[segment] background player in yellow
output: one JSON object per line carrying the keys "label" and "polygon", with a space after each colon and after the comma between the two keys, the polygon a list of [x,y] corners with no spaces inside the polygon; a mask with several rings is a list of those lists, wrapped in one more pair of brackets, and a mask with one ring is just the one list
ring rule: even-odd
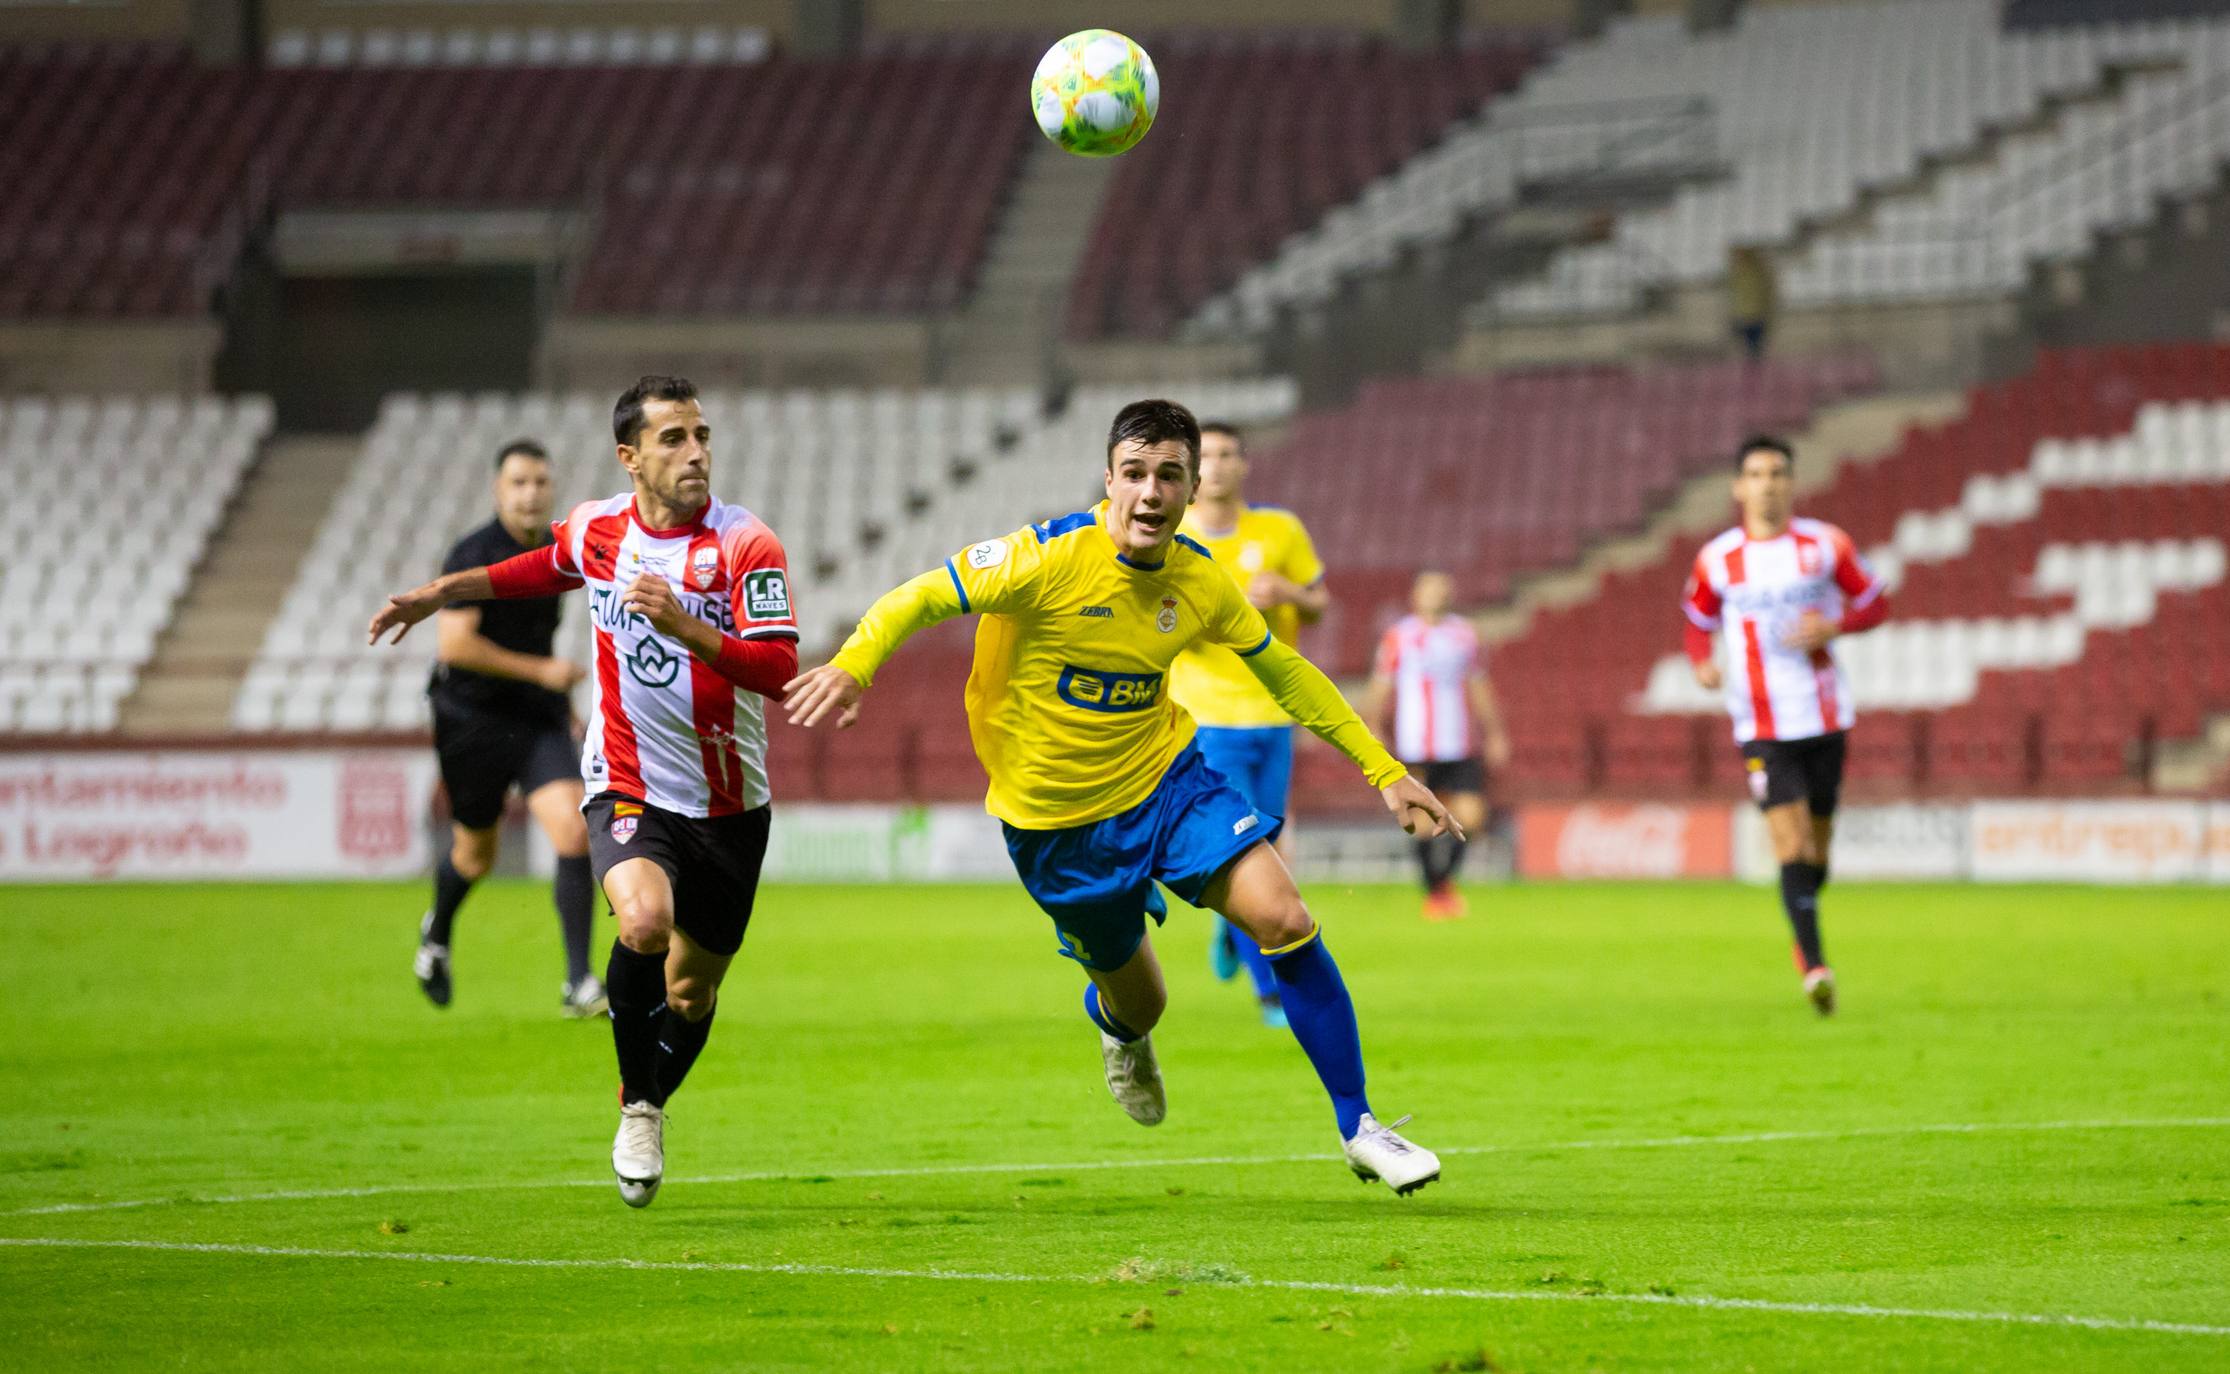
{"label": "background player in yellow", "polygon": [[1167,1102],[1149,1034],[1167,1004],[1164,979],[1145,926],[1167,916],[1157,880],[1186,901],[1218,911],[1241,927],[1271,961],[1293,1032],[1331,1098],[1349,1168],[1405,1194],[1439,1177],[1439,1160],[1377,1121],[1369,1108],[1353,1004],[1319,930],[1272,843],[1281,822],[1256,810],[1201,759],[1190,718],[1167,694],[1165,674],[1186,646],[1203,640],[1235,652],[1286,713],[1353,758],[1406,831],[1438,833],[1453,824],[1444,806],[1389,755],[1321,672],[1280,640],[1203,547],[1177,530],[1199,482],[1199,426],[1184,407],[1157,399],[1125,406],[1110,428],[1102,505],[978,543],[879,599],[832,661],[787,685],[791,722],[852,724],[875,673],[912,632],[961,613],[981,614],[967,703],[972,741],[990,779],[986,807],[1003,822],[1009,852],[1026,889],[1054,922],[1064,953],[1087,969],[1084,1011],[1099,1029],[1108,1087],[1118,1103],[1142,1125],[1162,1121]]}
{"label": "background player in yellow", "polygon": [[[1230,423],[1202,422],[1199,493],[1185,515],[1181,531],[1198,541],[1236,582],[1280,642],[1296,645],[1301,625],[1318,621],[1329,603],[1322,564],[1300,519],[1287,509],[1247,504],[1243,489],[1249,466],[1242,433]],[[1181,654],[1171,671],[1171,695],[1197,722],[1196,740],[1205,760],[1266,816],[1286,818],[1293,756],[1293,721],[1235,653],[1219,646],[1198,641]],[[1287,1025],[1275,976],[1266,958],[1227,920],[1218,920],[1211,941],[1212,968],[1226,982],[1245,966],[1267,1026]],[[1280,851],[1290,854],[1290,828],[1279,840]]]}

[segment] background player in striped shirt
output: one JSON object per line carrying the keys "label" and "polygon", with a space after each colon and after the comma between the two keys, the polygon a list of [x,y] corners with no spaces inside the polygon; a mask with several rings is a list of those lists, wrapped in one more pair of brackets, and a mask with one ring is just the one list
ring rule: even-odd
{"label": "background player in striped shirt", "polygon": [[[438,659],[429,687],[436,752],[453,819],[452,844],[437,858],[433,905],[423,916],[412,968],[423,992],[437,1007],[450,1004],[453,920],[472,885],[488,872],[497,856],[500,820],[507,795],[515,785],[557,855],[553,894],[560,920],[567,970],[560,1003],[567,1016],[587,1017],[606,1010],[605,992],[588,965],[594,897],[568,691],[584,676],[580,665],[552,654],[561,603],[549,597],[450,605],[437,618]],[[550,458],[540,443],[519,438],[497,452],[494,483],[495,517],[458,540],[443,563],[445,574],[499,562],[548,543],[552,496]]]}
{"label": "background player in striped shirt", "polygon": [[[1733,491],[1743,522],[1712,539],[1697,556],[1683,599],[1687,650],[1699,684],[1723,692],[1754,798],[1762,810],[1780,868],[1780,889],[1807,995],[1821,1015],[1833,1014],[1837,987],[1822,946],[1817,899],[1828,878],[1828,857],[1845,756],[1845,735],[1856,719],[1849,686],[1829,646],[1834,638],[1878,626],[1889,613],[1883,585],[1860,557],[1847,533],[1831,524],[1793,516],[1794,450],[1783,440],[1759,435],[1739,449]],[[1728,670],[1712,660],[1713,634],[1726,629]]]}
{"label": "background player in striped shirt", "polygon": [[1293,1033],[1329,1095],[1350,1169],[1405,1194],[1439,1178],[1439,1160],[1375,1119],[1369,1107],[1354,1005],[1313,917],[1273,845],[1280,819],[1264,816],[1201,759],[1191,718],[1168,697],[1164,677],[1183,649],[1202,639],[1235,651],[1286,711],[1356,762],[1405,830],[1435,832],[1453,824],[1444,806],[1381,747],[1326,676],[1281,641],[1201,545],[1177,531],[1198,482],[1200,429],[1187,409],[1165,400],[1126,405],[1112,423],[1105,455],[1105,500],[1097,507],[980,542],[879,598],[833,660],[789,684],[791,720],[807,727],[833,715],[840,728],[853,722],[876,672],[911,633],[959,614],[981,615],[966,699],[972,743],[989,779],[986,808],[1000,819],[1017,876],[1056,928],[1063,953],[1087,970],[1084,1011],[1099,1032],[1108,1089],[1132,1120],[1151,1126],[1165,1118],[1166,1098],[1150,1035],[1166,1005],[1166,984],[1146,926],[1167,916],[1159,885],[1242,926],[1272,962]]}
{"label": "background player in striped shirt", "polygon": [[1365,718],[1394,741],[1396,755],[1448,804],[1462,830],[1417,841],[1428,920],[1454,919],[1465,914],[1465,903],[1453,883],[1467,849],[1466,834],[1482,832],[1487,821],[1486,770],[1506,767],[1511,747],[1476,630],[1467,619],[1451,613],[1452,582],[1444,572],[1423,571],[1412,584],[1411,613],[1389,627],[1382,638],[1365,707]]}
{"label": "background player in striped shirt", "polygon": [[450,574],[390,600],[369,625],[374,643],[456,602],[538,596],[587,587],[594,642],[591,709],[582,761],[592,867],[619,924],[606,978],[623,1103],[612,1163],[622,1196],[632,1207],[648,1205],[662,1181],[664,1104],[690,1070],[710,1033],[717,994],[749,921],[768,834],[770,797],[761,696],[778,698],[796,667],[796,623],[781,543],[755,515],[711,496],[711,434],[691,382],[649,375],[620,396],[612,418],[619,459],[633,490],[576,507],[554,528],[554,542],[493,566]]}
{"label": "background player in striped shirt", "polygon": [[[1330,602],[1322,564],[1302,523],[1290,510],[1247,504],[1242,492],[1249,465],[1240,431],[1226,422],[1202,422],[1199,495],[1186,512],[1181,531],[1200,543],[1235,581],[1281,643],[1296,644],[1301,626],[1319,620]],[[1266,816],[1286,818],[1293,757],[1293,721],[1234,652],[1211,643],[1195,642],[1171,665],[1170,694],[1198,723],[1195,739],[1205,760]],[[1245,966],[1267,1026],[1287,1026],[1274,973],[1261,951],[1228,921],[1218,918],[1211,939],[1212,964],[1219,979],[1230,980]],[[1289,857],[1292,831],[1289,819],[1276,844]]]}

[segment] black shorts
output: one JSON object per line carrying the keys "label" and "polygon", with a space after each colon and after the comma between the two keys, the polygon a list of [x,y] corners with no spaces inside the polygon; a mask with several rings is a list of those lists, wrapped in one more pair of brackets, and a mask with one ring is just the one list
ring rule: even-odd
{"label": "black shorts", "polygon": [[705,818],[683,816],[613,792],[602,792],[585,806],[593,874],[599,886],[611,868],[630,858],[649,859],[665,872],[673,890],[674,924],[696,944],[714,955],[732,955],[740,948],[752,911],[769,833],[771,807],[763,806],[735,814]]}
{"label": "black shorts", "polygon": [[1792,740],[1755,740],[1741,745],[1750,790],[1761,810],[1801,801],[1808,802],[1812,816],[1831,817],[1837,808],[1846,755],[1846,734],[1840,731],[1819,736]]}
{"label": "black shorts", "polygon": [[579,778],[581,750],[565,727],[493,712],[469,710],[437,704],[433,714],[435,747],[454,820],[469,829],[485,829],[500,820],[508,791],[514,784],[526,795],[551,782]]}
{"label": "black shorts", "polygon": [[1469,793],[1480,794],[1485,792],[1486,778],[1483,759],[1474,756],[1465,759],[1424,762],[1405,762],[1404,766],[1430,790],[1439,796]]}

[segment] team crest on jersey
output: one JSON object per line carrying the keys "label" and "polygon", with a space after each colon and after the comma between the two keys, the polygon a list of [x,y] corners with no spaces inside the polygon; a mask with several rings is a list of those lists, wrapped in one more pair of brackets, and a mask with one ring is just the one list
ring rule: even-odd
{"label": "team crest on jersey", "polygon": [[1797,546],[1797,556],[1800,573],[1806,576],[1813,576],[1819,571],[1821,559],[1818,545],[1810,542],[1800,542]]}
{"label": "team crest on jersey", "polygon": [[1249,542],[1242,547],[1237,561],[1240,568],[1250,573],[1259,571],[1265,562],[1262,546],[1255,542]]}
{"label": "team crest on jersey", "polygon": [[1166,597],[1162,599],[1162,608],[1156,620],[1157,628],[1164,634],[1174,632],[1178,624],[1177,599]]}
{"label": "team crest on jersey", "polygon": [[610,827],[611,837],[617,842],[623,844],[630,842],[637,832],[642,807],[625,802],[615,805],[614,818]]}
{"label": "team crest on jersey", "polygon": [[718,573],[719,549],[709,545],[697,548],[691,555],[690,576],[699,590],[708,590],[712,588]]}

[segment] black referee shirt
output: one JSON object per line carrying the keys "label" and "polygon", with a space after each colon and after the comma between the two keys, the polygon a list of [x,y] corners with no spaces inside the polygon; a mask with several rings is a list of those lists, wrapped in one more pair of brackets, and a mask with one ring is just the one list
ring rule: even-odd
{"label": "black referee shirt", "polygon": [[[428,693],[438,707],[477,712],[493,712],[533,724],[570,725],[569,697],[526,682],[489,675],[436,663]],[[527,655],[550,657],[561,610],[558,596],[455,603],[454,608],[476,607],[481,611],[478,633],[503,648]],[[498,518],[463,536],[451,549],[441,569],[447,573],[491,565],[530,550],[509,533]]]}

